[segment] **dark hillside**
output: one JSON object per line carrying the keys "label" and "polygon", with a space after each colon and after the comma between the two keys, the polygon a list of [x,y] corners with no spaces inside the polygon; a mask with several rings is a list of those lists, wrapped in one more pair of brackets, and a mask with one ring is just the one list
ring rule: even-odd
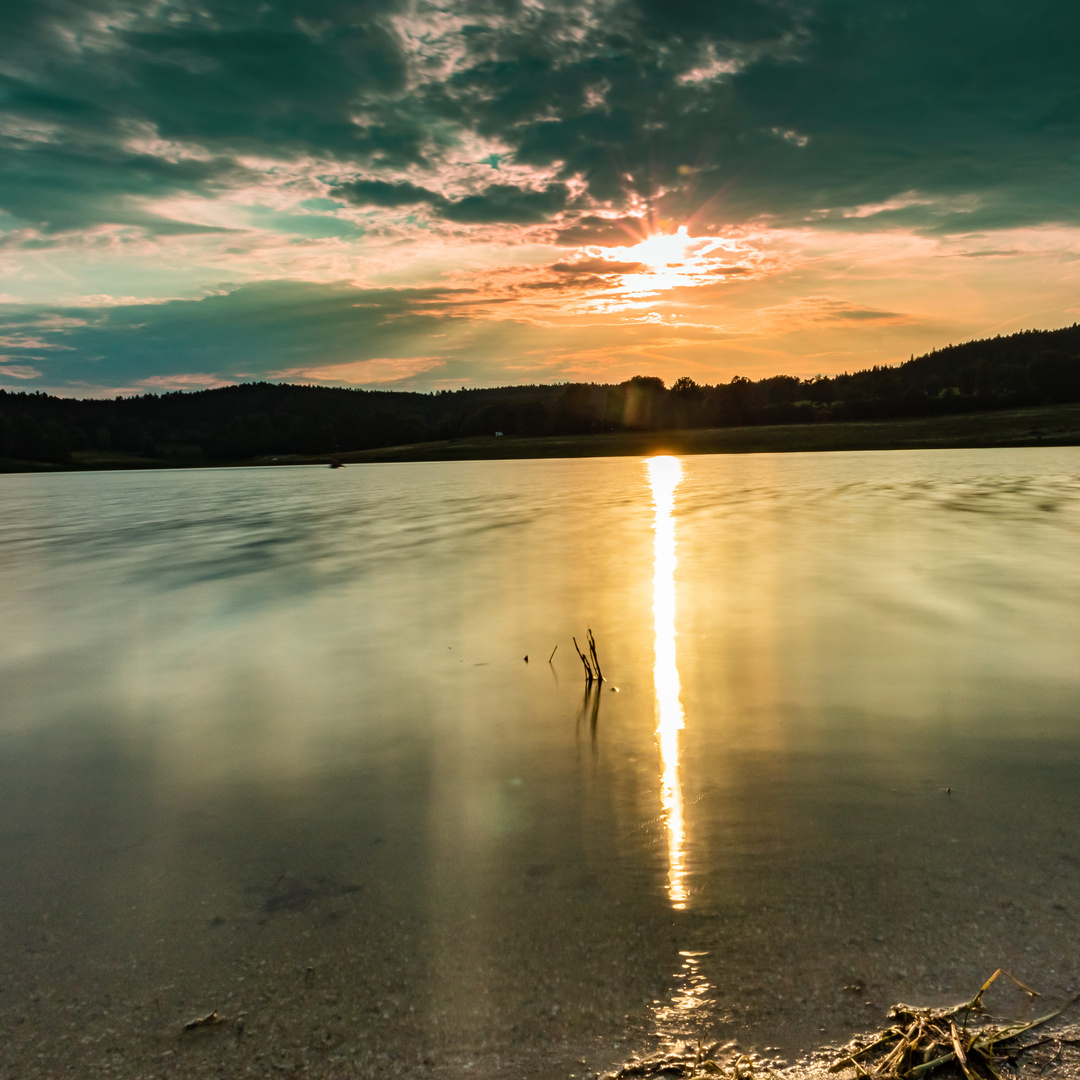
{"label": "dark hillside", "polygon": [[111,400],[81,400],[0,390],[0,457],[17,461],[69,464],[75,451],[82,456],[135,455],[149,463],[168,464],[240,461],[267,455],[322,455],[501,433],[510,436],[578,435],[919,417],[1080,402],[1080,325],[1056,330],[1031,331],[948,346],[893,367],[879,366],[852,373],[806,379],[780,375],[754,380],[738,377],[725,384],[702,386],[685,377],[668,389],[660,379],[640,376],[617,385],[589,384],[536,385],[423,393],[254,383],[191,393],[154,394]]}

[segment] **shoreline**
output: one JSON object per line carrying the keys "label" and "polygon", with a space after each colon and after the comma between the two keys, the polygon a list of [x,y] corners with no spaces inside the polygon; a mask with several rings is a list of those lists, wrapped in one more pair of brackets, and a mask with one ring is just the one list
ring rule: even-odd
{"label": "shoreline", "polygon": [[295,465],[328,465],[332,459],[347,464],[465,460],[512,460],[519,459],[623,456],[784,453],[949,449],[1080,445],[1080,403],[1033,408],[902,419],[577,435],[525,436],[485,436],[313,455],[268,455],[233,461],[218,461],[196,456],[143,457],[113,452],[75,451],[70,462],[55,463],[0,459],[0,472],[59,472],[133,469],[276,467]]}
{"label": "shoreline", "polygon": [[[899,1076],[939,1077],[948,1080],[983,1076],[980,1070],[960,1065],[951,1054],[936,1061],[929,1060],[905,1073],[903,1065],[886,1065],[884,1051],[878,1051],[876,1061],[866,1060],[859,1064],[849,1054],[878,1044],[891,1032],[886,1028],[854,1034],[844,1046],[821,1046],[801,1055],[793,1064],[785,1057],[742,1050],[736,1041],[705,1043],[700,1039],[673,1040],[650,1053],[636,1053],[616,1068],[598,1075],[598,1080],[642,1080],[680,1076],[692,1080],[753,1080],[764,1075],[772,1080],[860,1080],[868,1075],[895,1079]],[[997,1053],[995,1077],[1038,1077],[1042,1080],[1075,1080],[1080,1074],[1080,1025],[1058,1016],[1044,1027],[1037,1025],[1030,1030],[1001,1040],[1005,1045]],[[1014,1025],[1022,1028],[1029,1018],[1021,1017],[997,1022],[1003,1031]],[[1075,997],[1060,1007],[1063,1014],[1076,1002]],[[946,1011],[931,1009],[917,1010],[927,1013]],[[890,1018],[903,1005],[890,1010]],[[988,1013],[981,1020],[992,1019]]]}

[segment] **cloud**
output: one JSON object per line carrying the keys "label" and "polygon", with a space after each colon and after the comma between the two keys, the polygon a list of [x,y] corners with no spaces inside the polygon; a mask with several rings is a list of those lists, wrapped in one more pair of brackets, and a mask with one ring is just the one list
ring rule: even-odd
{"label": "cloud", "polygon": [[646,264],[637,261],[625,262],[600,258],[592,258],[586,257],[570,263],[564,262],[552,264],[549,269],[562,274],[575,274],[590,273],[602,275],[608,275],[640,272],[646,269]]}
{"label": "cloud", "polygon": [[569,191],[565,184],[555,184],[539,189],[531,189],[509,184],[490,184],[480,194],[471,194],[452,200],[442,194],[406,181],[357,180],[334,188],[334,193],[359,206],[393,208],[426,204],[447,220],[467,224],[493,224],[500,223],[529,224],[543,222],[567,205]]}
{"label": "cloud", "polygon": [[[1078,128],[1072,43],[1080,30],[1080,9],[1051,0],[994,7],[958,0],[946,7],[887,0],[869,7],[850,0],[596,0],[577,6],[546,0],[523,6],[456,0],[432,9],[409,7],[395,0],[276,0],[244,6],[227,1],[132,8],[115,0],[12,0],[0,15],[0,177],[4,211],[46,232],[118,222],[160,231],[198,227],[150,212],[146,204],[178,192],[221,198],[276,177],[288,161],[311,160],[310,189],[342,166],[353,171],[337,191],[354,204],[389,209],[425,204],[458,225],[542,222],[572,204],[603,210],[567,227],[564,243],[596,242],[638,203],[682,217],[707,205],[716,221],[745,221],[766,213],[798,221],[822,209],[843,216],[847,208],[889,207],[915,190],[928,201],[904,205],[916,225],[923,206],[928,228],[958,228],[947,199],[976,199],[986,222],[1077,220],[1074,149]],[[489,176],[473,175],[470,189],[445,189],[445,177],[482,143]],[[528,186],[506,169],[543,170],[548,182]]]}
{"label": "cloud", "polygon": [[303,368],[294,368],[270,373],[272,378],[288,381],[306,381],[327,382],[334,385],[375,386],[397,383],[415,376],[444,366],[446,360],[438,355],[394,358],[373,358],[345,363]]}
{"label": "cloud", "polygon": [[[29,365],[17,364],[0,364],[0,374],[22,380],[27,380],[41,377],[42,373],[37,369]],[[2,359],[8,359],[4,357]]]}
{"label": "cloud", "polygon": [[568,189],[565,184],[555,184],[541,190],[530,190],[512,185],[492,184],[482,194],[470,195],[443,206],[442,215],[450,221],[478,224],[504,222],[527,224],[542,222],[567,205]]}
{"label": "cloud", "polygon": [[[80,385],[91,371],[93,385],[143,390],[179,390],[224,385],[252,378],[280,378],[285,373],[326,381],[382,383],[431,370],[445,360],[447,343],[457,348],[476,330],[468,317],[458,313],[463,296],[452,289],[360,289],[343,282],[324,284],[273,281],[223,289],[199,299],[85,309],[0,310],[0,334],[16,324],[49,324],[60,347],[33,359],[52,386]],[[193,373],[193,357],[201,364]]]}
{"label": "cloud", "polygon": [[[850,311],[822,304],[786,315],[823,326],[892,326],[889,297],[869,296],[855,284],[877,264],[866,239],[913,238],[931,252],[937,240],[1004,252],[1012,248],[992,234],[1080,226],[1080,83],[1072,44],[1080,37],[1080,7],[1051,0],[1014,4],[893,0],[618,0],[448,0],[437,5],[394,0],[184,0],[134,5],[117,0],[12,0],[0,6],[0,260],[11,301],[69,296],[69,303],[36,305],[33,317],[85,318],[85,325],[52,330],[3,324],[11,345],[50,354],[35,364],[59,385],[137,386],[147,378],[182,380],[192,372],[318,370],[393,357],[448,356],[439,378],[474,377],[464,345],[490,334],[484,372],[504,370],[493,357],[515,324],[541,328],[585,318],[600,332],[660,302],[723,304],[721,289],[776,315],[795,292],[860,297]],[[655,233],[674,235],[682,225],[695,237],[736,238],[744,247],[698,260],[686,273],[626,254]],[[809,266],[846,243],[850,257],[795,287],[781,284],[795,261]],[[447,331],[460,337],[457,353],[431,341]]]}
{"label": "cloud", "polygon": [[645,238],[648,232],[648,222],[642,218],[633,216],[622,216],[609,218],[593,215],[583,215],[571,224],[560,228],[556,236],[556,242],[562,245],[573,246],[588,246],[595,245],[608,246],[631,245]]}
{"label": "cloud", "polygon": [[830,296],[804,296],[783,304],[759,309],[756,313],[756,320],[761,327],[793,329],[808,326],[851,323],[902,324],[916,321],[912,317],[898,312],[874,309],[846,300]]}
{"label": "cloud", "polygon": [[40,336],[29,336],[20,334],[0,335],[0,348],[27,350],[58,349],[62,350],[70,348],[59,342],[47,340]]}
{"label": "cloud", "polygon": [[195,373],[176,373],[171,375],[159,375],[136,380],[135,386],[145,390],[177,391],[207,389],[235,384],[239,380],[232,378],[222,378],[216,375]]}
{"label": "cloud", "polygon": [[445,202],[444,197],[434,192],[405,181],[393,182],[378,180],[359,180],[349,183],[340,185],[333,189],[335,194],[340,194],[351,202],[361,206],[384,207],[395,207],[420,204],[439,205]]}
{"label": "cloud", "polygon": [[956,257],[967,258],[1008,258],[1023,254],[1022,250],[1015,248],[1009,249],[988,249],[969,251],[962,251],[953,253]]}

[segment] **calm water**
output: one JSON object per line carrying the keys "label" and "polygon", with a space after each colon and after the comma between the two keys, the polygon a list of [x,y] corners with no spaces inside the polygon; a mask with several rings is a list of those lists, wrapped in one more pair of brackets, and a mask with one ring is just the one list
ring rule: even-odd
{"label": "calm water", "polygon": [[[999,965],[1053,997],[1080,983],[1080,450],[1014,450],[409,464],[316,468],[0,477],[0,1024],[0,1076],[254,1074],[577,1077],[676,1034],[706,1034],[791,1054],[877,1024],[891,1001],[940,1002],[967,996]],[[607,683],[589,696],[571,639],[593,628]],[[215,1011],[228,1022],[181,1034],[183,1023]]]}

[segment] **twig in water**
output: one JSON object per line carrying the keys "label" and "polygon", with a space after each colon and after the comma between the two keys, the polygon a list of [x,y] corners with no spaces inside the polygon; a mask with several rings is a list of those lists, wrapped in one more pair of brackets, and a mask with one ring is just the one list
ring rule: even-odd
{"label": "twig in water", "polygon": [[572,637],[573,642],[578,655],[583,664],[585,671],[586,684],[591,685],[595,678],[594,673],[589,661],[576,642],[576,637]]}
{"label": "twig in water", "polygon": [[553,649],[549,657],[548,663],[551,663],[554,655],[558,647],[558,642]]}
{"label": "twig in water", "polygon": [[1041,995],[1023,983],[1010,973],[999,967],[986,981],[970,1002],[966,1004],[963,1025],[963,1030],[966,1031],[968,1019],[968,1015],[972,1012],[979,1013],[984,1011],[981,1000],[983,995],[999,975],[1004,975],[1028,994],[1030,1002]]}
{"label": "twig in water", "polygon": [[591,629],[588,629],[588,643],[593,663],[595,666],[597,679],[598,683],[602,684],[604,680],[597,656],[595,641]]}

